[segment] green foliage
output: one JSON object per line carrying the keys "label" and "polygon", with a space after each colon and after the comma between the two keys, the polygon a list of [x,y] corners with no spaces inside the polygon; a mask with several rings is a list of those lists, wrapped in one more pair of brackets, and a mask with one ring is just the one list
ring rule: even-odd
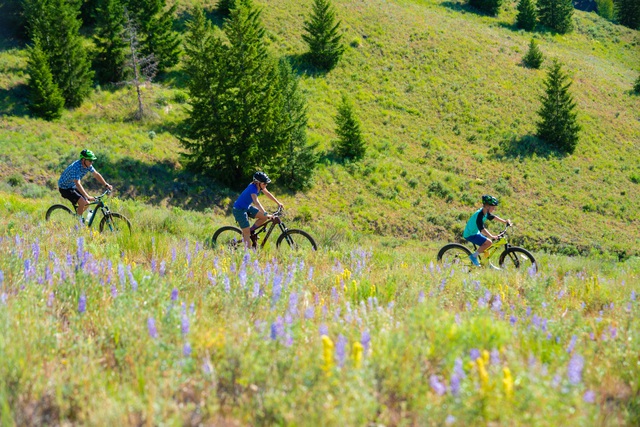
{"label": "green foliage", "polygon": [[572,0],[537,0],[538,14],[538,19],[541,24],[561,34],[570,33],[573,29],[573,18],[574,8]]}
{"label": "green foliage", "polygon": [[[226,183],[235,185],[248,179],[256,169],[270,170],[276,159],[284,139],[278,136],[280,119],[274,106],[278,105],[279,94],[273,82],[278,80],[277,66],[266,48],[265,32],[258,9],[243,5],[232,11],[223,28],[229,44],[223,44],[221,39],[212,36],[200,17],[193,25],[187,37],[188,58],[186,62],[186,70],[191,80],[189,84],[191,111],[185,123],[187,129],[183,144],[190,152],[186,156],[197,169],[210,173]],[[202,44],[197,40],[198,34],[205,34]]]}
{"label": "green foliage", "polygon": [[612,20],[615,16],[614,5],[614,0],[595,0],[597,8],[598,15],[608,20]]}
{"label": "green foliage", "polygon": [[317,148],[318,144],[308,144],[307,139],[307,105],[299,87],[299,80],[288,61],[280,59],[278,67],[279,73],[277,82],[278,86],[279,103],[273,106],[281,111],[275,112],[279,120],[278,128],[275,133],[276,137],[283,140],[278,144],[282,146],[280,153],[283,162],[277,162],[279,179],[284,186],[292,190],[302,190],[310,188],[318,159]]}
{"label": "green foliage", "polygon": [[502,0],[469,0],[469,5],[489,15],[493,16],[497,15],[502,4]]}
{"label": "green foliage", "polygon": [[640,74],[636,80],[634,87],[634,92],[638,94],[640,94]]}
{"label": "green foliage", "polygon": [[303,23],[305,32],[302,37],[309,47],[309,58],[312,64],[316,67],[329,70],[336,66],[344,52],[345,48],[342,41],[342,34],[340,34],[340,21],[336,21],[334,8],[329,0],[314,0],[311,17]]}
{"label": "green foliage", "polygon": [[366,143],[362,134],[360,121],[356,116],[353,105],[349,99],[343,95],[341,103],[338,108],[338,113],[335,118],[337,139],[334,143],[334,149],[337,156],[343,159],[347,159],[358,160],[365,156],[366,148]]}
{"label": "green foliage", "polygon": [[125,78],[125,70],[126,52],[127,44],[124,38],[124,8],[119,0],[102,0],[97,7],[96,17],[97,21],[94,37],[95,50],[93,64],[97,81],[102,84],[107,83],[117,83],[122,82]]}
{"label": "green foliage", "polygon": [[61,117],[63,106],[64,108],[64,99],[58,87],[54,82],[48,62],[47,57],[40,47],[38,39],[36,39],[33,46],[29,48],[29,59],[27,68],[29,75],[29,80],[28,84],[30,97],[29,104],[29,109],[35,116],[43,118],[47,120],[53,120]]}
{"label": "green foliage", "polygon": [[544,56],[533,37],[530,42],[528,50],[523,59],[523,63],[528,67],[538,69],[540,68],[544,60]]}
{"label": "green foliage", "polygon": [[523,29],[527,31],[532,31],[535,27],[537,23],[537,11],[536,6],[533,0],[520,0],[517,7],[518,13],[516,19],[516,23],[517,27]]}
{"label": "green foliage", "polygon": [[577,145],[579,139],[578,135],[581,127],[577,122],[576,104],[569,90],[572,83],[567,75],[563,72],[561,63],[555,60],[549,71],[545,84],[546,90],[545,94],[541,97],[542,105],[538,113],[541,119],[537,125],[537,136],[564,152],[573,153]]}
{"label": "green foliage", "polygon": [[53,79],[61,91],[66,106],[74,108],[79,106],[90,93],[93,75],[91,70],[87,52],[79,33],[80,26],[78,4],[64,0],[39,1],[35,0],[25,0],[25,14],[27,19],[30,36],[32,40],[38,39],[41,47],[47,58]]}
{"label": "green foliage", "polygon": [[615,15],[619,23],[633,29],[640,29],[640,2],[637,0],[615,0]]}

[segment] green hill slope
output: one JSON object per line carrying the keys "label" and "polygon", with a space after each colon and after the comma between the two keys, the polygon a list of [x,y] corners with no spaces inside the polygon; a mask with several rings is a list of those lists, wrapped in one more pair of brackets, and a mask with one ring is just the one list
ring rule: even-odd
{"label": "green hill slope", "polygon": [[[576,31],[565,36],[534,32],[547,59],[559,58],[574,81],[572,89],[583,129],[577,151],[568,157],[557,156],[537,144],[533,136],[545,70],[529,70],[520,64],[532,34],[514,30],[515,4],[509,3],[497,18],[479,15],[459,2],[417,1],[334,1],[349,47],[338,68],[325,75],[301,75],[309,106],[309,138],[328,150],[334,134],[336,107],[343,93],[351,96],[358,110],[369,146],[367,155],[361,163],[342,165],[324,161],[317,173],[315,186],[308,193],[284,196],[285,202],[299,218],[319,217],[319,227],[353,227],[359,231],[429,240],[455,239],[482,193],[494,193],[503,200],[498,214],[516,221],[520,240],[533,248],[573,253],[608,252],[624,256],[638,252],[640,205],[640,98],[630,93],[640,68],[640,33],[602,20],[596,15],[575,11]],[[30,197],[56,197],[55,179],[72,154],[87,145],[102,155],[99,169],[126,195],[151,204],[173,205],[200,210],[213,206],[216,215],[224,215],[232,192],[183,171],[179,161],[180,147],[173,131],[185,114],[185,98],[178,69],[144,94],[158,116],[143,123],[128,121],[135,100],[130,90],[97,90],[79,110],[66,112],[59,122],[49,123],[27,117],[24,108],[25,50],[5,43],[0,54],[0,146],[0,192],[18,192]],[[263,16],[275,53],[296,58],[306,50],[301,36],[304,17],[309,13],[311,1],[275,0],[255,2],[264,6]]]}

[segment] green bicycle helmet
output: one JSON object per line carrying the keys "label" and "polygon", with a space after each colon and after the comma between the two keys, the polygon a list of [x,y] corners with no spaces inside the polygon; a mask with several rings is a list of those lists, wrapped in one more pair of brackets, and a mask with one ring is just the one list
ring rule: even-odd
{"label": "green bicycle helmet", "polygon": [[483,194],[482,199],[483,204],[486,204],[492,206],[498,206],[499,202],[498,199],[490,195],[484,195]]}
{"label": "green bicycle helmet", "polygon": [[94,161],[98,159],[97,158],[91,150],[85,149],[81,151],[80,155],[80,159],[86,159]]}

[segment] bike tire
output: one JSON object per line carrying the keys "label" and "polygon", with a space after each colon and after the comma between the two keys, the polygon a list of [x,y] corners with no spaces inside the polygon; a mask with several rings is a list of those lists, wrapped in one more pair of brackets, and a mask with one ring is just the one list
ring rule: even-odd
{"label": "bike tire", "polygon": [[499,260],[500,268],[504,270],[510,270],[517,269],[531,271],[531,269],[534,273],[538,271],[538,265],[532,254],[524,248],[516,247],[510,247],[501,254]]}
{"label": "bike tire", "polygon": [[110,212],[109,214],[102,217],[99,226],[99,232],[102,233],[106,231],[111,233],[118,234],[122,233],[124,231],[128,231],[130,235],[132,231],[131,223],[125,216],[118,213]]}
{"label": "bike tire", "polygon": [[441,248],[437,256],[437,261],[447,266],[456,264],[461,265],[467,267],[471,267],[473,266],[469,256],[472,252],[468,248],[463,245],[456,243],[450,243]]}
{"label": "bike tire", "polygon": [[217,248],[217,247],[226,248],[232,250],[240,248],[244,246],[242,235],[242,230],[237,227],[233,226],[225,226],[218,229],[213,235],[211,241],[212,247]]}
{"label": "bike tire", "polygon": [[[291,250],[302,250],[306,251],[310,250],[317,251],[317,244],[310,234],[302,230],[296,229],[289,229],[286,233],[282,233],[278,238],[276,245],[278,249],[286,247]],[[283,244],[284,241],[287,244]]]}
{"label": "bike tire", "polygon": [[59,204],[55,204],[50,207],[47,211],[45,215],[45,220],[49,223],[54,225],[54,227],[62,229],[69,229],[77,226],[80,222],[79,218],[71,209],[64,205]]}

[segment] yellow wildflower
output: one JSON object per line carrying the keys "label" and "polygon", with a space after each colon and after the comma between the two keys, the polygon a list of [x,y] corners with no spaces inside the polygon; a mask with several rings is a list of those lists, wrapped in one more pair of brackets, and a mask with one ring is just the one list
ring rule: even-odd
{"label": "yellow wildflower", "polygon": [[352,354],[354,360],[354,364],[355,368],[359,368],[361,367],[362,359],[364,348],[361,343],[356,341],[353,345]]}
{"label": "yellow wildflower", "polygon": [[322,335],[323,350],[323,354],[324,364],[323,369],[328,373],[329,373],[334,363],[333,357],[333,353],[334,345],[331,339],[326,335]]}
{"label": "yellow wildflower", "polygon": [[503,383],[506,397],[510,399],[512,398],[513,394],[513,388],[514,382],[509,368],[504,366],[503,371],[504,376],[503,381]]}

